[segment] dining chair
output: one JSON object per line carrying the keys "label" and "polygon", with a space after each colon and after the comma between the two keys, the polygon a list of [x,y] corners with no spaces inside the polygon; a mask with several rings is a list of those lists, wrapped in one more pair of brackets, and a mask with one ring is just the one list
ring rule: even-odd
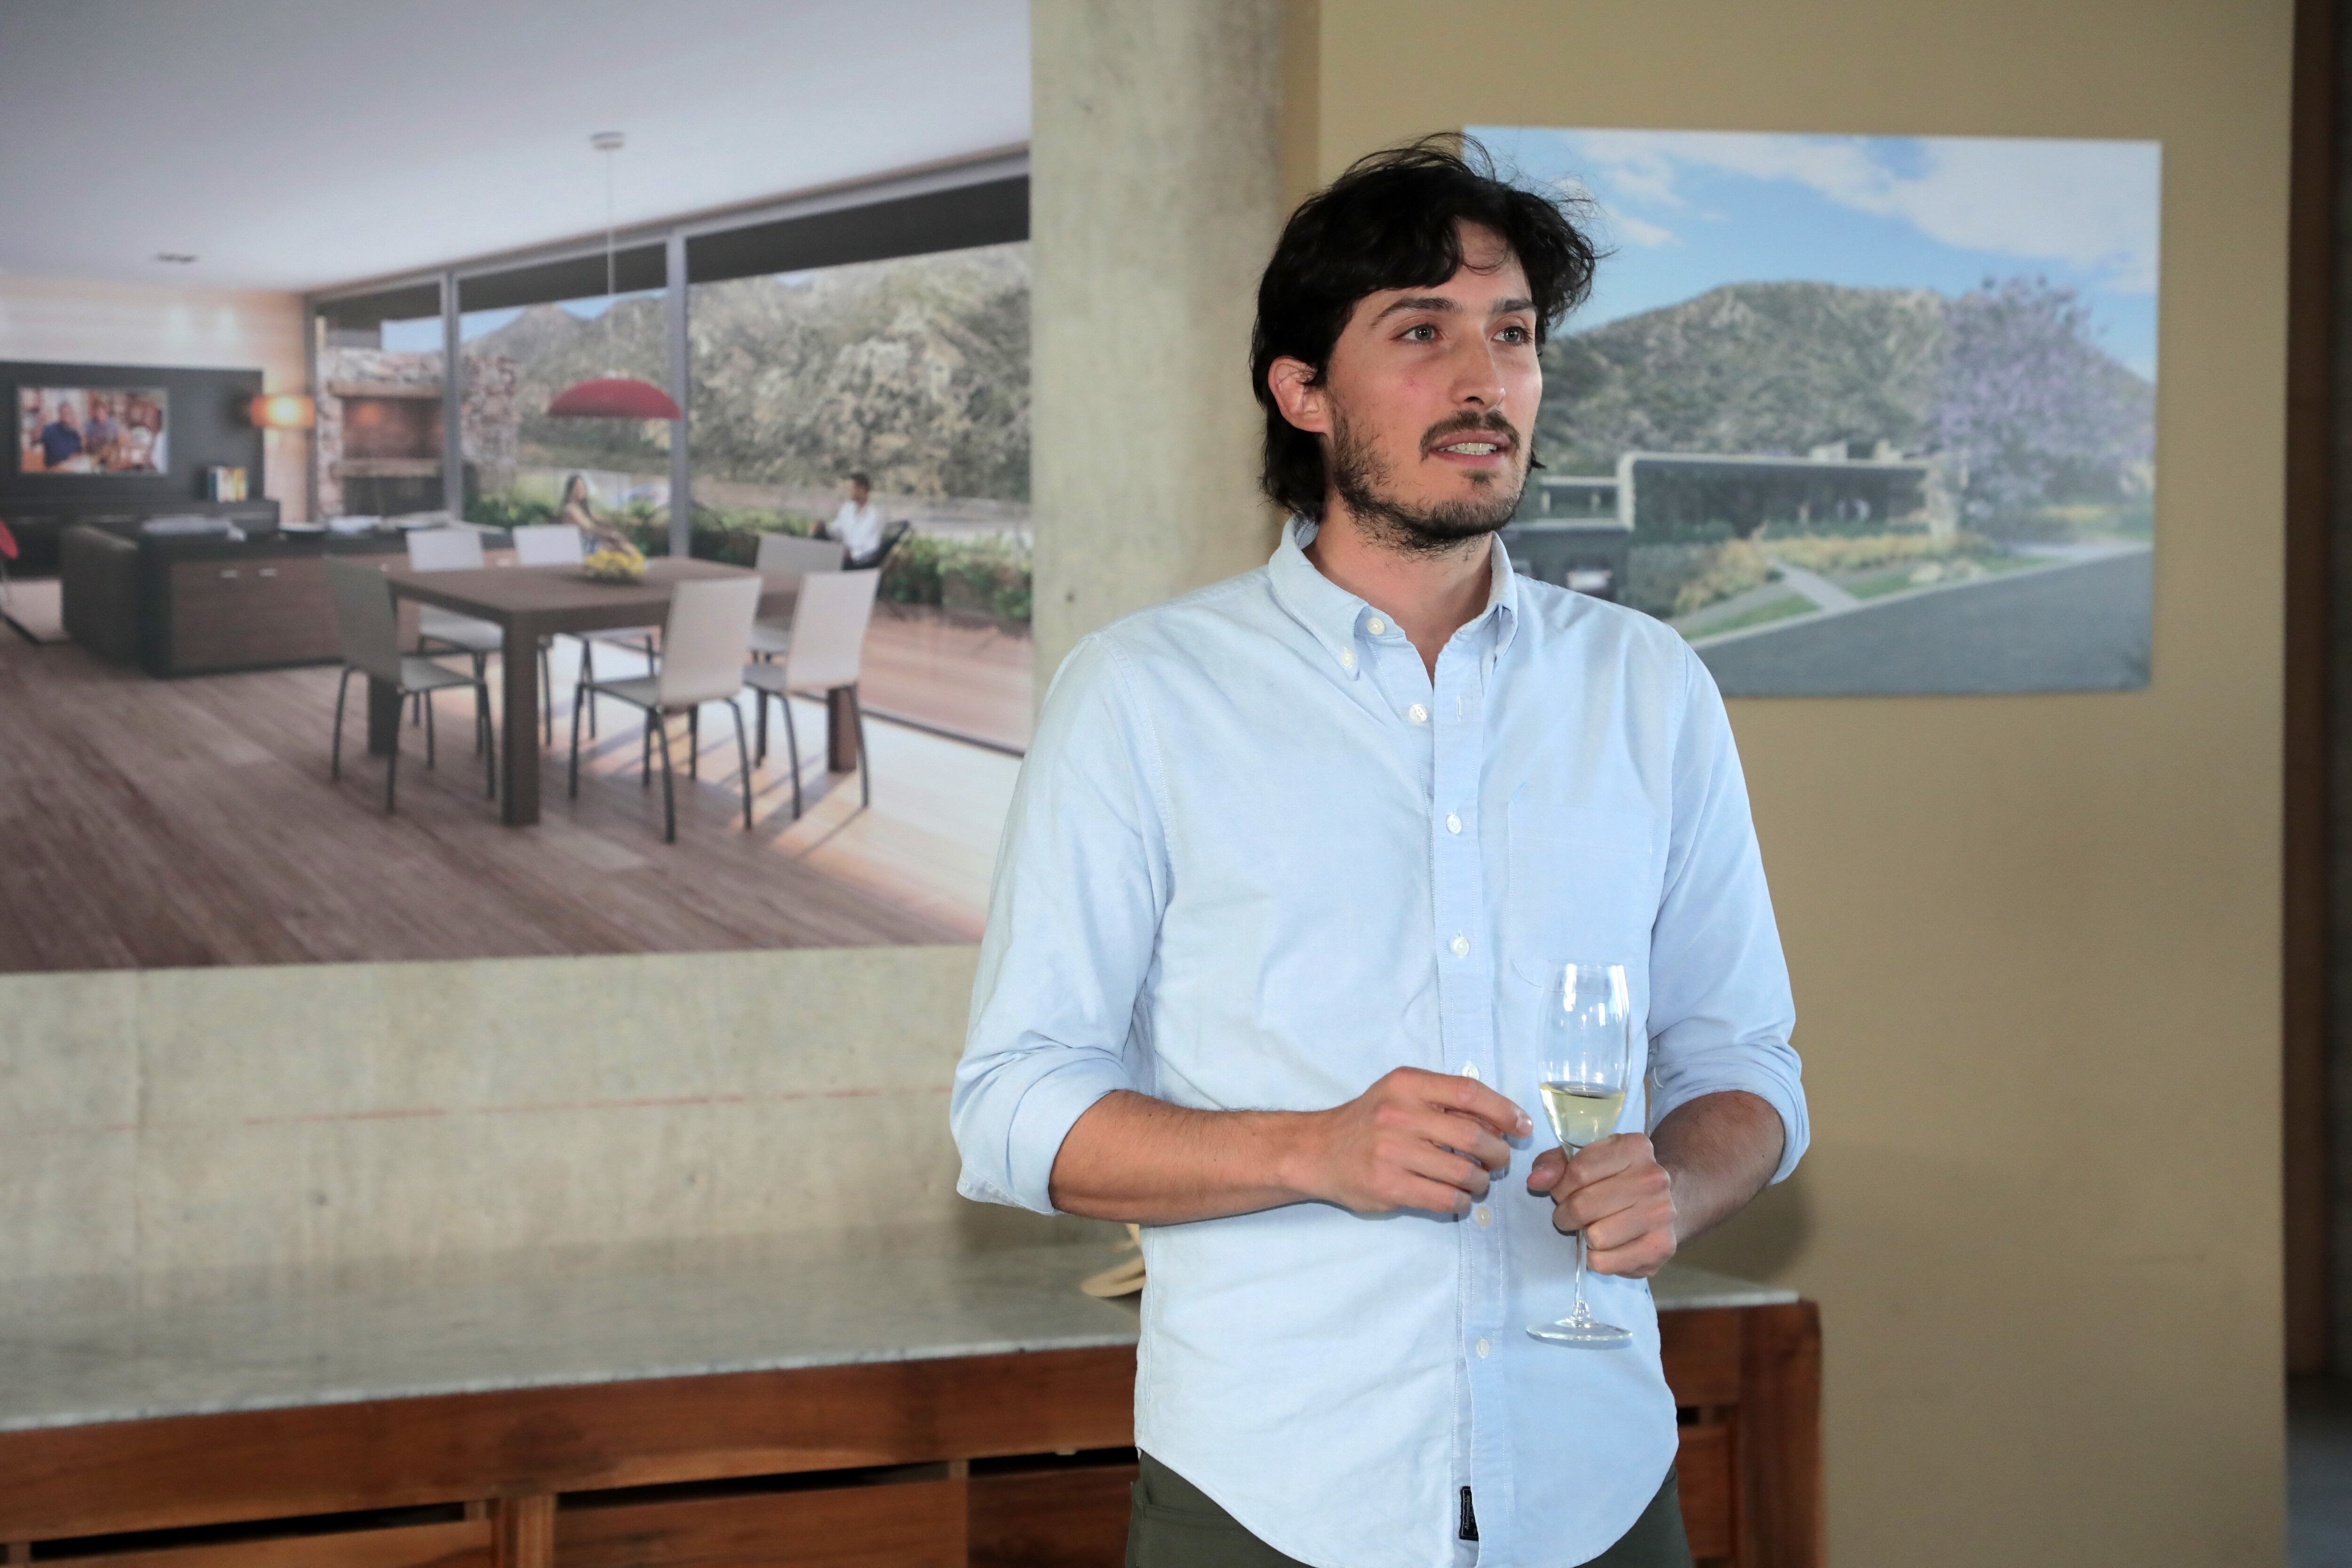
{"label": "dining chair", "polygon": [[[594,683],[583,677],[575,686],[568,792],[578,797],[582,706],[601,695],[640,707],[646,715],[641,764],[641,780],[649,785],[654,735],[660,739],[666,841],[676,842],[676,817],[668,718],[682,712],[689,716],[689,742],[698,754],[698,711],[705,703],[726,705],[735,723],[745,829],[752,824],[751,763],[742,715],[733,699],[743,690],[751,627],[766,584],[760,577],[749,575],[683,580],[674,586],[662,638],[662,653],[657,670],[646,675]],[[698,755],[690,758],[690,771],[698,776]]]}
{"label": "dining chair", "polygon": [[568,524],[518,526],[509,531],[520,567],[551,567],[579,566],[586,555],[583,538],[579,529]]}
{"label": "dining chair", "polygon": [[[410,530],[405,536],[410,569],[420,572],[480,569],[485,565],[480,534],[470,527],[454,527]],[[499,651],[503,644],[503,631],[493,622],[428,605],[420,605],[420,642],[434,642],[481,657]]]}
{"label": "dining chair", "polygon": [[[755,565],[764,573],[788,575],[796,584],[811,572],[843,570],[845,549],[837,541],[768,532],[760,538]],[[790,622],[761,620],[754,622],[751,639],[752,653],[761,660],[783,654],[789,643]]]}
{"label": "dining chair", "polygon": [[[401,699],[415,697],[423,704],[427,768],[436,766],[432,695],[439,690],[470,686],[475,692],[478,749],[486,757],[487,793],[495,800],[497,789],[496,749],[488,716],[487,684],[477,664],[472,674],[450,669],[424,655],[400,652],[397,608],[381,569],[366,562],[330,558],[326,561],[343,665],[339,684],[331,756],[331,779],[340,780],[340,753],[349,682],[355,673],[391,685]],[[387,758],[384,810],[394,811],[399,749],[397,724],[392,727],[392,749]]]}
{"label": "dining chair", "polygon": [[[583,531],[568,523],[517,527],[511,532],[520,566],[578,566],[585,559],[586,544]],[[652,632],[645,628],[623,627],[569,633],[582,643],[581,678],[594,680],[593,648],[599,643],[626,647],[645,656],[649,674],[655,666],[656,655]],[[588,710],[589,736],[597,735],[597,716],[593,702]],[[548,739],[552,742],[551,690],[549,695]],[[542,688],[549,687],[542,663]],[[542,643],[542,657],[548,643]]]}
{"label": "dining chair", "polygon": [[[434,644],[469,655],[478,679],[483,676],[488,655],[502,651],[504,631],[493,622],[434,606],[419,604],[418,653]],[[412,529],[404,534],[410,569],[421,572],[480,569],[485,565],[479,532],[469,527],[454,526]]]}
{"label": "dining chair", "polygon": [[765,761],[768,699],[773,695],[782,708],[793,781],[794,819],[802,814],[801,769],[791,697],[795,693],[813,696],[845,688],[856,729],[862,805],[870,806],[870,764],[858,694],[863,648],[879,576],[877,569],[812,575],[802,581],[783,662],[752,664],[743,670],[743,682],[756,692],[759,715],[759,758]]}
{"label": "dining chair", "polygon": [[[519,567],[579,567],[586,553],[581,530],[568,524],[518,526],[509,531]],[[544,728],[547,745],[553,744],[551,649],[554,638],[546,635],[540,640],[539,654]],[[592,674],[583,650],[583,673]]]}

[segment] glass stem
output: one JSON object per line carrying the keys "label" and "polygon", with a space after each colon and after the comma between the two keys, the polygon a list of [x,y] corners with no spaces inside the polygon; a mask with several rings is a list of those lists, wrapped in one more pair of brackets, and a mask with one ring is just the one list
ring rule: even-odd
{"label": "glass stem", "polygon": [[[1587,1256],[1585,1239],[1580,1227],[1574,1234],[1576,1252],[1574,1302],[1570,1321],[1580,1322],[1589,1318],[1584,1291]],[[1570,1159],[1580,1150],[1569,1150]]]}

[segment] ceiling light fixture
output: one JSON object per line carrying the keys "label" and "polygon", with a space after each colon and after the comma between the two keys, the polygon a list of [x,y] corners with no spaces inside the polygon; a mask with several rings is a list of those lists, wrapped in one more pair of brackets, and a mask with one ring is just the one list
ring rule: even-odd
{"label": "ceiling light fixture", "polygon": [[[551,416],[676,421],[683,418],[682,411],[667,392],[645,381],[620,376],[614,368],[606,376],[583,381],[562,390],[551,401],[546,413]],[[600,131],[591,137],[591,147],[604,157],[607,227],[607,301],[605,313],[608,368],[615,365],[612,318],[617,304],[612,158],[625,145],[623,131]]]}
{"label": "ceiling light fixture", "polygon": [[152,259],[158,262],[173,265],[188,265],[195,263],[199,258],[195,254],[162,251],[154,254]]}

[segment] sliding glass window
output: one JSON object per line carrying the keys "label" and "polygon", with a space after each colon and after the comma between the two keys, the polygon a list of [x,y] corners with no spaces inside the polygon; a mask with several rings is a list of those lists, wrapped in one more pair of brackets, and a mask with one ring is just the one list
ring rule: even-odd
{"label": "sliding glass window", "polygon": [[[1029,264],[1026,169],[1009,160],[958,175],[913,177],[856,200],[831,195],[741,218],[627,233],[610,260],[599,246],[455,270],[458,363],[445,373],[441,284],[435,280],[320,302],[320,500],[328,514],[454,510],[474,524],[500,528],[557,517],[576,476],[588,516],[626,532],[650,555],[672,548],[671,422],[549,416],[548,404],[569,385],[602,376],[633,377],[670,392],[681,316],[691,497],[679,534],[697,556],[751,565],[763,535],[834,527],[852,474],[864,474],[888,540],[860,685],[868,712],[1001,750],[1025,748],[1030,727]],[[445,495],[445,432],[457,438],[462,495]],[[679,252],[689,279],[683,312],[671,310],[669,256]]]}
{"label": "sliding glass window", "polygon": [[908,528],[886,561],[864,689],[871,710],[1013,748],[1026,747],[1031,703],[1029,475],[1029,246],[1021,242],[694,285],[689,298],[692,390],[689,446],[697,502],[735,536],[779,527],[798,533],[833,523],[852,474],[865,475],[879,521]]}
{"label": "sliding glass window", "polygon": [[603,253],[461,278],[459,291],[467,520],[499,527],[548,520],[559,511],[570,477],[581,476],[593,515],[622,525],[651,550],[666,550],[669,495],[669,422],[549,416],[547,406],[565,388],[590,378],[622,376],[666,385],[665,259],[661,246],[641,245],[621,250],[614,258],[611,293]]}

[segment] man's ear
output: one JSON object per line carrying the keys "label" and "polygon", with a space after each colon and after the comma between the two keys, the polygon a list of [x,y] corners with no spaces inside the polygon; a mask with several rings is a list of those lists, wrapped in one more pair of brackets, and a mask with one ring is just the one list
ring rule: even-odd
{"label": "man's ear", "polygon": [[1268,371],[1268,386],[1280,413],[1292,426],[1312,434],[1330,434],[1328,392],[1316,368],[1297,358],[1276,358]]}

